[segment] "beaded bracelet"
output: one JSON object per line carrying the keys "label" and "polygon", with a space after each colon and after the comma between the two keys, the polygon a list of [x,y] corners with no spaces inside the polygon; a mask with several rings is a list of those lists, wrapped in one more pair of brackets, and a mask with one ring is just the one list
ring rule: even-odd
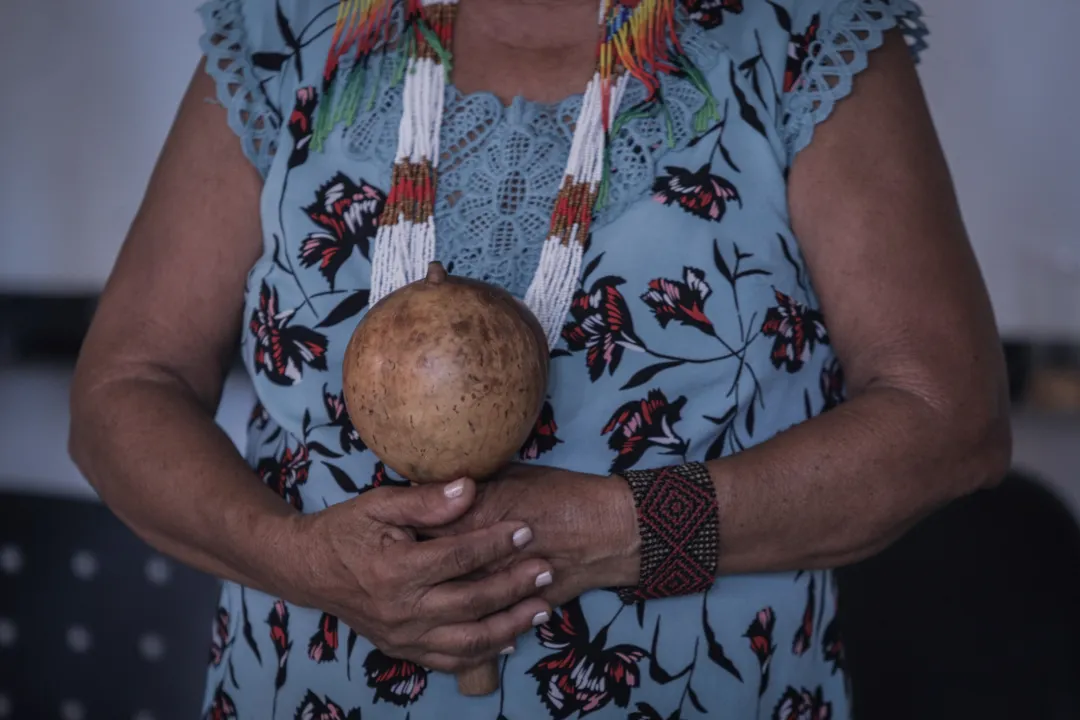
{"label": "beaded bracelet", "polygon": [[699,462],[653,470],[629,471],[620,476],[629,484],[634,498],[641,542],[640,578],[637,586],[617,589],[619,595],[625,604],[632,604],[643,600],[700,593],[709,589],[714,581],[717,568],[719,526],[718,509],[715,488],[705,466]]}

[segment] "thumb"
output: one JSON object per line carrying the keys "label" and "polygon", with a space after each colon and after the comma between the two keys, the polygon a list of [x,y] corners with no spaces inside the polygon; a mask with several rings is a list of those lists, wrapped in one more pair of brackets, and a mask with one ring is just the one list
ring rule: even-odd
{"label": "thumb", "polygon": [[450,523],[458,519],[469,509],[476,496],[476,486],[474,481],[467,477],[448,483],[430,483],[409,487],[385,487],[369,512],[374,518],[389,525],[415,527],[436,527]]}

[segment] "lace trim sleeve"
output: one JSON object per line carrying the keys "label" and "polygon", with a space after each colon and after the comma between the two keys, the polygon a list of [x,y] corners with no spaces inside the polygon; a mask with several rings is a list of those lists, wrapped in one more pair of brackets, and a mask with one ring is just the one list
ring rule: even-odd
{"label": "lace trim sleeve", "polygon": [[884,32],[897,27],[901,29],[917,61],[920,52],[926,48],[927,29],[919,6],[910,0],[840,0],[831,14],[822,24],[804,62],[800,79],[784,98],[781,132],[790,160],[810,143],[816,125],[828,117],[837,103],[851,92],[854,77],[868,66],[867,55],[884,44]]}
{"label": "lace trim sleeve", "polygon": [[240,0],[210,0],[198,8],[204,25],[204,33],[200,39],[200,47],[206,58],[206,70],[216,83],[217,101],[227,109],[229,126],[240,139],[245,154],[264,178],[269,170],[276,148],[281,119],[268,99],[262,83],[256,75],[244,17],[244,2]]}

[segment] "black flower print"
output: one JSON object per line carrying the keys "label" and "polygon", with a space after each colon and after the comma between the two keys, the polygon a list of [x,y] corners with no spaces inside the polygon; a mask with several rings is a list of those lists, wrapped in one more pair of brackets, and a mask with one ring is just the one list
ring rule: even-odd
{"label": "black flower print", "polygon": [[303,511],[303,502],[298,488],[307,482],[311,462],[307,447],[302,444],[295,449],[285,447],[281,458],[267,457],[259,460],[256,470],[262,481],[298,510]]}
{"label": "black flower print", "polygon": [[410,661],[393,659],[376,649],[371,651],[365,659],[364,666],[368,687],[375,689],[374,702],[385,701],[404,708],[419,699],[426,688],[428,671],[424,668]]}
{"label": "black flower print", "polygon": [[354,450],[360,452],[366,450],[366,446],[352,424],[345,404],[343,392],[335,394],[328,391],[328,387],[324,385],[323,392],[323,400],[328,419],[328,426],[339,428],[339,442],[342,452],[348,453]]}
{"label": "black flower print", "polygon": [[288,122],[288,128],[293,140],[293,149],[288,160],[288,168],[291,169],[302,165],[308,158],[313,131],[313,116],[318,100],[318,92],[313,86],[307,86],[297,90],[294,107]]}
{"label": "black flower print", "polygon": [[336,660],[336,650],[338,646],[338,617],[325,612],[320,616],[318,628],[309,640],[308,651],[309,658],[318,663],[330,662]]}
{"label": "black flower print", "polygon": [[627,644],[606,647],[607,627],[603,628],[592,638],[579,602],[575,599],[562,607],[549,622],[537,628],[536,633],[541,645],[556,652],[542,658],[527,671],[538,681],[538,694],[554,720],[562,720],[576,714],[581,718],[614,702],[617,707],[628,707],[632,688],[638,687],[641,677],[637,663],[648,655],[642,648]]}
{"label": "black flower print", "polygon": [[682,395],[670,404],[662,391],[655,389],[649,392],[646,399],[626,403],[617,410],[602,430],[603,435],[612,434],[608,442],[609,448],[617,453],[610,467],[611,473],[621,473],[631,468],[639,462],[647,449],[651,447],[663,448],[669,455],[684,455],[689,444],[675,432],[674,426],[681,418],[681,411],[688,400]]}
{"label": "black flower print", "polygon": [[792,34],[789,41],[784,78],[784,92],[789,92],[794,89],[796,85],[802,77],[805,62],[809,56],[811,47],[816,40],[820,27],[820,14],[815,14],[802,34]]}
{"label": "black flower print", "polygon": [[224,684],[222,680],[215,689],[210,708],[205,716],[205,720],[236,720],[238,716],[237,710],[235,704],[230,696],[224,689]]}
{"label": "black flower print", "polygon": [[773,642],[773,632],[775,625],[775,616],[772,607],[766,607],[758,612],[744,635],[749,641],[750,648],[758,659],[760,672],[759,697],[763,696],[768,684],[771,660],[775,650],[775,646]]}
{"label": "black flower print", "polygon": [[809,579],[806,604],[804,610],[802,621],[796,631],[792,644],[792,651],[795,656],[802,656],[811,647],[814,628],[815,588],[815,581],[812,574]]}
{"label": "black flower print", "polygon": [[315,202],[304,209],[312,221],[323,230],[307,236],[301,244],[299,258],[304,267],[318,266],[320,272],[329,283],[331,290],[335,287],[336,275],[355,247],[366,260],[369,256],[369,246],[376,233],[378,220],[385,202],[385,196],[382,191],[362,180],[357,185],[340,171],[329,181],[317,189]]}
{"label": "black flower print", "polygon": [[808,307],[779,291],[775,290],[777,305],[768,309],[761,330],[763,336],[775,338],[771,357],[773,365],[778,369],[783,368],[790,373],[798,372],[808,360],[814,348],[818,343],[826,345],[830,342],[822,314],[817,310]]}
{"label": "black flower print", "polygon": [[524,461],[535,460],[545,453],[550,451],[558,444],[562,442],[556,435],[558,428],[554,418],[554,412],[550,402],[545,402],[534,427],[530,435],[519,452],[519,458]]}
{"label": "black flower print", "polygon": [[336,652],[338,645],[338,618],[331,614],[323,612],[320,618],[318,629],[309,640],[308,651],[308,657],[317,663],[331,662],[336,659]]}
{"label": "black flower print", "polygon": [[821,390],[824,402],[823,411],[835,408],[845,400],[845,390],[844,377],[841,365],[837,358],[831,358],[822,369],[820,380]]}
{"label": "black flower print", "polygon": [[307,327],[288,325],[296,310],[280,310],[277,289],[271,287],[264,281],[260,289],[259,304],[252,312],[249,328],[256,341],[254,356],[255,372],[265,374],[269,380],[278,385],[287,386],[295,384],[302,378],[304,365],[309,366],[316,370],[325,371],[327,367],[326,355],[328,342],[326,336]]}
{"label": "black flower print", "polygon": [[713,324],[705,314],[705,303],[712,293],[712,289],[705,280],[705,274],[702,270],[691,267],[684,267],[682,281],[660,278],[651,280],[648,285],[649,290],[640,297],[651,310],[663,329],[673,320],[685,326],[694,327],[710,335],[715,335]]}
{"label": "black flower print", "polygon": [[275,705],[276,703],[277,693],[284,686],[287,675],[287,663],[292,644],[289,638],[289,611],[286,603],[280,599],[275,601],[267,619],[271,643],[274,649],[277,660],[277,668],[275,678]]}
{"label": "black flower print", "polygon": [[210,665],[216,667],[220,665],[224,657],[225,650],[231,645],[229,634],[230,613],[223,607],[219,607],[216,613],[214,625],[214,635],[211,646],[210,655]]}
{"label": "black flower print", "polygon": [[743,10],[743,0],[683,0],[683,5],[691,20],[706,29],[710,29],[721,26],[724,21],[724,13],[741,14]]}
{"label": "black flower print", "polygon": [[782,695],[772,714],[772,720],[831,720],[832,703],[824,701],[822,690],[820,686],[812,693],[804,688],[800,691],[796,691],[795,688],[789,686]]}
{"label": "black flower print", "polygon": [[666,205],[677,205],[687,212],[703,219],[718,222],[722,220],[726,212],[728,202],[738,202],[741,208],[741,198],[735,186],[725,179],[710,173],[710,164],[706,163],[697,172],[692,172],[687,169],[673,166],[665,167],[667,175],[661,175],[656,178],[653,189],[655,199]]}
{"label": "black flower print", "polygon": [[632,712],[628,715],[627,720],[679,720],[681,713],[678,708],[670,715],[666,718],[647,702],[640,702],[636,704],[636,710]]}
{"label": "black flower print", "polygon": [[576,352],[586,349],[586,361],[591,380],[596,382],[606,369],[611,376],[617,370],[625,349],[643,350],[643,345],[634,332],[632,320],[624,298],[618,288],[626,280],[613,276],[607,276],[597,280],[588,292],[577,291],[571,309],[572,321],[564,327],[562,335],[571,351]]}
{"label": "black flower print", "polygon": [[832,673],[845,670],[845,657],[844,646],[838,620],[835,616],[827,625],[823,633],[822,640],[822,649],[825,660],[832,663]]}
{"label": "black flower print", "polygon": [[360,708],[355,708],[348,713],[340,706],[332,701],[329,697],[321,698],[309,688],[298,707],[294,716],[294,720],[360,720],[361,716]]}

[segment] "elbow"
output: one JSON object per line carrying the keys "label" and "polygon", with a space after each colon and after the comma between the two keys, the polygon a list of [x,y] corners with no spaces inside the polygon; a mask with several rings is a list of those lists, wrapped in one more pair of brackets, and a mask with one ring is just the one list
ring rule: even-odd
{"label": "elbow", "polygon": [[952,412],[946,413],[943,437],[948,438],[954,463],[950,463],[954,469],[954,499],[982,490],[994,488],[1003,481],[1011,468],[1013,446],[1010,412],[1007,392],[995,388],[993,392],[970,396],[956,403]]}

